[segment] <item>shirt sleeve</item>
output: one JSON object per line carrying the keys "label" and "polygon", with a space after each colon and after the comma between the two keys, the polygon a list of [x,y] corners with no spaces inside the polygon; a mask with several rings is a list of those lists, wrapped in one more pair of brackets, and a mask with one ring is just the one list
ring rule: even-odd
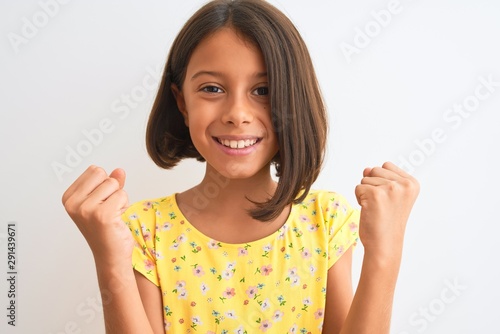
{"label": "shirt sleeve", "polygon": [[351,207],[350,205],[344,197],[335,193],[330,193],[328,200],[326,217],[325,218],[328,224],[328,235],[329,239],[328,252],[328,268],[331,268],[337,261],[351,246],[355,247],[359,239],[359,225],[360,211]]}
{"label": "shirt sleeve", "polygon": [[134,269],[140,273],[157,286],[160,286],[157,272],[155,243],[156,233],[156,211],[152,201],[142,201],[131,205],[122,215],[122,219],[129,228],[135,241],[135,244],[132,255],[132,265]]}

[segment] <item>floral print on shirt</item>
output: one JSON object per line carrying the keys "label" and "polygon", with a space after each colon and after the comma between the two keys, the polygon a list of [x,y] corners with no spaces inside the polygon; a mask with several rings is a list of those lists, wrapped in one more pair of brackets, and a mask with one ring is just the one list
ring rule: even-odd
{"label": "floral print on shirt", "polygon": [[342,196],[336,193],[323,191],[311,191],[302,202],[294,205],[285,224],[271,235],[255,241],[242,244],[230,244],[211,239],[191,225],[177,206],[175,194],[167,197],[138,202],[127,209],[122,218],[129,227],[136,241],[136,246],[133,253],[133,267],[161,289],[162,293],[165,331],[169,333],[235,333],[239,334],[264,333],[321,333],[325,309],[326,287],[328,269],[358,240],[359,211],[352,208]]}

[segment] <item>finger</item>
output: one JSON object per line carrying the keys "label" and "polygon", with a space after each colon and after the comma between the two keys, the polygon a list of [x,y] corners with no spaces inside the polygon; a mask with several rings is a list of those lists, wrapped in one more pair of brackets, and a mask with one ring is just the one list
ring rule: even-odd
{"label": "finger", "polygon": [[393,163],[391,162],[385,162],[382,166],[383,169],[389,170],[395,173],[401,177],[406,178],[412,178],[414,177],[407,173],[402,169]]}
{"label": "finger", "polygon": [[71,196],[77,195],[78,200],[82,200],[88,196],[92,191],[108,177],[104,169],[94,165],[91,165],[82,173],[64,193],[62,199],[63,205]]}
{"label": "finger", "polygon": [[110,177],[116,179],[119,183],[119,187],[121,190],[124,186],[126,177],[126,174],[124,170],[120,168],[116,168],[118,169],[113,170],[111,174],[110,173]]}
{"label": "finger", "polygon": [[360,184],[355,187],[355,194],[358,204],[363,207],[366,203],[365,202],[366,199],[369,195],[373,189],[372,185]]}
{"label": "finger", "polygon": [[102,205],[116,213],[116,214],[121,216],[129,206],[127,193],[122,189],[120,189],[111,194],[107,199]]}
{"label": "finger", "polygon": [[368,167],[364,169],[363,172],[363,177],[366,177],[370,175],[372,168]]}
{"label": "finger", "polygon": [[383,167],[374,167],[369,174],[368,177],[375,177],[384,178],[389,180],[396,181],[401,179],[401,176],[395,172],[391,170],[387,169]]}
{"label": "finger", "polygon": [[100,185],[96,187],[88,197],[87,200],[91,203],[99,204],[105,201],[113,194],[117,191],[121,189],[120,186],[119,181],[114,178],[109,177],[100,184]]}
{"label": "finger", "polygon": [[375,186],[379,186],[388,184],[393,181],[391,180],[386,178],[380,177],[365,177],[361,180],[361,184]]}

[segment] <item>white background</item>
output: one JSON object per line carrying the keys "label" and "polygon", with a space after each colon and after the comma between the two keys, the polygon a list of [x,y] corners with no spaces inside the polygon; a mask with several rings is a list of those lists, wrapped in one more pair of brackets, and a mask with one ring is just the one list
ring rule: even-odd
{"label": "white background", "polygon": [[[400,164],[403,159],[412,159],[415,176],[420,180],[422,189],[408,226],[404,258],[395,299],[392,334],[432,333],[500,333],[498,318],[500,293],[497,240],[499,220],[494,208],[498,207],[500,116],[500,2],[484,0],[401,0],[385,27],[380,27],[372,14],[388,8],[389,0],[361,1],[270,1],[284,11],[298,27],[310,49],[330,115],[330,134],[328,158],[315,188],[331,189],[343,193],[355,206],[354,187],[360,181],[363,167],[379,165],[388,159]],[[17,327],[7,326],[7,281],[0,274],[0,333],[103,333],[102,314],[91,301],[99,297],[92,256],[83,238],[62,207],[60,198],[65,189],[91,164],[102,166],[109,172],[116,167],[123,167],[128,175],[126,188],[131,202],[170,194],[196,184],[203,175],[203,164],[188,160],[173,171],[159,170],[146,155],[144,140],[145,127],[155,90],[149,89],[146,96],[140,96],[144,79],[148,86],[157,82],[150,73],[161,70],[172,40],[183,24],[204,1],[72,1],[52,7],[51,16],[47,15],[38,1],[2,1],[0,5],[0,135],[1,163],[0,186],[0,269],[6,273],[6,223],[13,221],[18,223]],[[58,178],[53,164],[67,165],[68,150],[82,149],[86,138],[82,131],[96,129],[104,119],[109,119],[110,129],[85,155]],[[481,85],[480,76],[498,83],[466,118],[444,119],[454,104],[473,103],[476,87]],[[340,49],[347,44],[359,49],[348,58]],[[362,45],[359,31],[366,27],[372,36]],[[359,274],[362,251],[359,247],[355,260],[355,273]],[[435,131],[440,132],[439,143],[429,144]],[[128,108],[123,99],[132,94],[136,97]],[[483,95],[489,92],[483,87],[479,90]],[[423,150],[417,142],[426,143]],[[35,23],[35,30],[26,27]]]}

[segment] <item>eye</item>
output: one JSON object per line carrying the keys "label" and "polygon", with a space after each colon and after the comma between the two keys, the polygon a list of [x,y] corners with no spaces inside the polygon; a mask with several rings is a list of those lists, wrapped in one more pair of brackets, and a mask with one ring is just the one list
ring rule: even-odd
{"label": "eye", "polygon": [[256,88],[253,92],[255,94],[261,96],[267,96],[269,93],[269,88],[267,87],[258,87],[260,88]]}
{"label": "eye", "polygon": [[215,93],[219,93],[224,92],[219,87],[215,86],[206,86],[201,89],[204,92],[213,94]]}

